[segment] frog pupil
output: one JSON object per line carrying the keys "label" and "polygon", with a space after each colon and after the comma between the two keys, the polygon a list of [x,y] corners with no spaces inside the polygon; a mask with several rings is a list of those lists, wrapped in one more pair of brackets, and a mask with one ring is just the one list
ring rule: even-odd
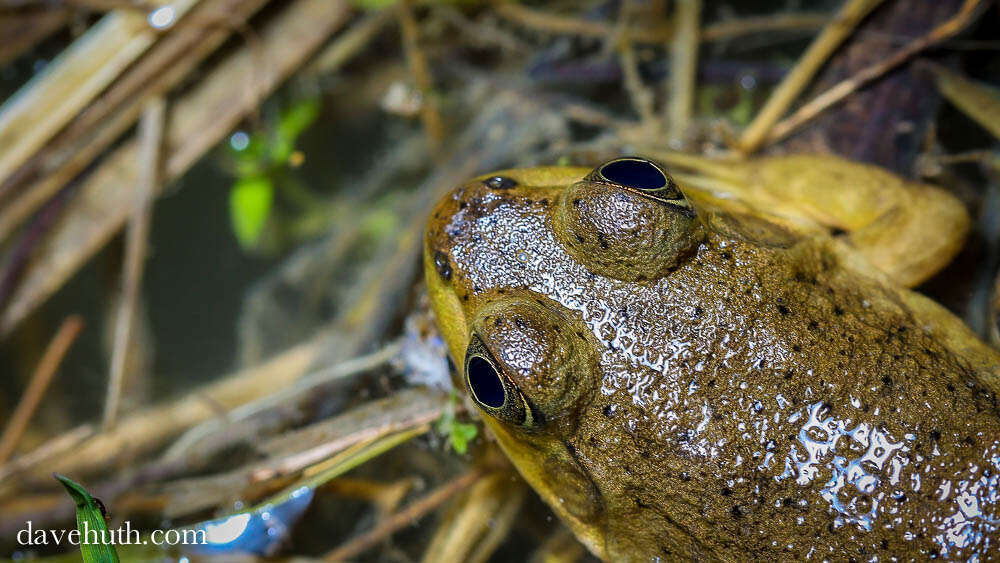
{"label": "frog pupil", "polygon": [[645,160],[624,159],[614,161],[603,166],[600,170],[600,174],[607,180],[617,184],[641,190],[657,190],[667,185],[667,179],[658,167]]}
{"label": "frog pupil", "polygon": [[483,358],[475,356],[470,359],[467,367],[469,384],[475,399],[482,404],[492,408],[498,408],[504,405],[505,399],[504,389],[498,373],[492,364]]}

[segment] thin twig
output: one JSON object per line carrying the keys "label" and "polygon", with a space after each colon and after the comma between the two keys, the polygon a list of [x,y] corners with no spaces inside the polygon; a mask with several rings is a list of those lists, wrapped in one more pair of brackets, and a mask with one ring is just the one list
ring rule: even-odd
{"label": "thin twig", "polygon": [[776,124],[766,136],[764,142],[771,143],[782,138],[860,88],[898,66],[918,53],[958,33],[971,23],[975,17],[985,5],[982,0],[966,0],[957,14],[922,37],[913,41],[883,60],[869,66],[835,85],[795,111],[792,115]]}
{"label": "thin twig", "polygon": [[624,44],[629,42],[626,33],[631,24],[633,18],[634,6],[634,0],[622,0],[618,11],[618,15],[611,29],[611,31],[604,39],[604,44],[602,50],[602,57],[610,56]]}
{"label": "thin twig", "polygon": [[354,24],[347,30],[334,39],[332,43],[318,54],[313,62],[308,65],[307,73],[324,74],[335,72],[360,52],[396,16],[397,6],[392,6],[384,9],[376,13],[368,15],[363,19]]}
{"label": "thin twig", "polygon": [[429,68],[426,57],[419,44],[419,30],[412,9],[412,0],[401,0],[398,5],[398,13],[402,36],[404,50],[408,66],[415,85],[421,94],[420,116],[427,135],[432,154],[438,154],[444,139],[444,126],[433,90],[433,85]]}
{"label": "thin twig", "polygon": [[[709,25],[702,30],[701,42],[724,41],[761,32],[814,30],[822,27],[830,18],[829,14],[813,13],[794,13],[770,16],[754,17],[730,20]],[[497,15],[515,24],[546,33],[560,35],[572,35],[602,39],[609,37],[613,32],[613,24],[597,21],[591,21],[569,16],[563,16],[529,8],[516,3],[506,3],[494,8]],[[634,42],[648,44],[661,44],[671,38],[674,28],[669,22],[662,25],[651,27],[634,27],[628,30],[628,35]]]}
{"label": "thin twig", "polygon": [[164,97],[154,97],[147,105],[140,122],[140,153],[142,177],[133,207],[126,238],[126,249],[123,273],[123,288],[119,299],[103,423],[105,429],[113,427],[117,419],[119,409],[126,362],[131,343],[132,323],[136,315],[136,307],[139,297],[149,228],[152,203],[155,194],[159,191],[161,155],[166,106]]}
{"label": "thin twig", "polygon": [[[496,13],[503,18],[522,26],[553,34],[573,35],[604,39],[613,36],[615,25],[604,22],[586,20],[574,17],[563,16],[529,8],[519,4],[507,3],[496,7]],[[639,28],[627,30],[629,37],[636,41],[646,43],[660,43],[666,40],[672,33],[672,26],[668,25],[652,28]]]}
{"label": "thin twig", "polygon": [[376,545],[380,541],[421,518],[442,504],[447,500],[482,477],[482,470],[474,469],[462,475],[456,479],[438,488],[410,504],[405,508],[388,517],[381,523],[371,530],[349,541],[326,555],[323,561],[342,561],[354,558]]}
{"label": "thin twig", "polygon": [[755,17],[742,18],[713,23],[703,28],[700,37],[700,41],[704,42],[725,41],[749,35],[780,31],[810,31],[821,28],[830,21],[831,15],[822,13],[786,13]]}
{"label": "thin twig", "polygon": [[367,355],[354,358],[304,375],[289,388],[277,390],[255,401],[241,405],[227,412],[223,411],[220,416],[210,419],[186,432],[163,454],[166,459],[178,458],[188,453],[191,447],[199,443],[204,437],[219,431],[229,425],[245,421],[256,415],[281,405],[293,403],[305,395],[330,382],[369,371],[388,362],[397,356],[402,347],[402,341],[395,341],[377,351]]}
{"label": "thin twig", "polygon": [[655,116],[653,94],[644,84],[638,70],[638,63],[632,43],[626,38],[618,47],[624,85],[633,106],[647,131],[651,131],[657,124]]}
{"label": "thin twig", "polygon": [[767,136],[772,127],[781,117],[833,52],[871,10],[880,4],[883,0],[849,0],[841,9],[837,16],[819,35],[771,95],[767,102],[744,132],[737,144],[737,148],[744,153],[750,153],[756,150]]}
{"label": "thin twig", "polygon": [[693,107],[699,38],[699,29],[701,6],[701,0],[678,0],[675,4],[676,31],[668,46],[671,59],[670,79],[668,83],[668,93],[664,116],[668,134],[668,141],[673,145],[681,142],[689,126]]}
{"label": "thin twig", "polygon": [[33,415],[36,411],[51,381],[68,350],[83,328],[83,319],[75,314],[65,319],[44,353],[42,358],[33,374],[28,386],[8,422],[0,439],[0,464],[4,463],[13,453]]}
{"label": "thin twig", "polygon": [[63,455],[76,448],[87,439],[95,435],[95,427],[90,424],[84,424],[50,439],[37,448],[19,455],[12,460],[0,466],[0,482],[13,475],[47,460]]}

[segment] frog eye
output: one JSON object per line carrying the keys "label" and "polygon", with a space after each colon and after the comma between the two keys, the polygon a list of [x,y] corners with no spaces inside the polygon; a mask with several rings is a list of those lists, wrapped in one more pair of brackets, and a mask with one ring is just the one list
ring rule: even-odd
{"label": "frog eye", "polygon": [[613,160],[599,166],[583,179],[562,193],[553,218],[555,230],[568,253],[595,273],[625,281],[647,281],[664,276],[690,254],[700,238],[700,229],[695,210],[679,188],[661,166],[649,160],[636,157],[626,157]]}
{"label": "frog eye", "polygon": [[631,188],[642,194],[660,201],[681,207],[686,211],[693,212],[680,189],[669,175],[659,166],[650,160],[632,157],[627,157],[613,160],[598,167],[591,175],[592,179],[612,184],[626,189]]}
{"label": "frog eye", "polygon": [[489,408],[501,408],[506,400],[502,381],[498,370],[490,361],[480,356],[474,356],[469,359],[467,366],[468,382],[472,397],[478,402]]}
{"label": "frog eye", "polygon": [[469,394],[479,407],[495,417],[515,425],[530,425],[533,418],[524,398],[516,386],[504,373],[499,364],[478,335],[473,334],[466,352],[464,365],[465,379]]}

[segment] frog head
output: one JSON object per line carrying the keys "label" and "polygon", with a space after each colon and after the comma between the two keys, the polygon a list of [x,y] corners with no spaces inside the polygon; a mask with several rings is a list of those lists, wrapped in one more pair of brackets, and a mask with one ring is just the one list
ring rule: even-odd
{"label": "frog head", "polygon": [[566,307],[564,291],[584,290],[576,301],[594,301],[592,307],[601,307],[598,277],[626,289],[631,284],[652,283],[692,255],[703,233],[696,212],[662,166],[641,158],[620,158],[591,169],[562,167],[507,170],[472,180],[439,201],[426,233],[424,259],[430,298],[455,365],[461,366],[461,384],[484,416],[484,420],[522,474],[597,555],[607,557],[605,534],[607,511],[600,486],[590,471],[591,460],[583,459],[575,443],[594,430],[594,405],[604,378],[599,359],[607,350],[577,307]]}

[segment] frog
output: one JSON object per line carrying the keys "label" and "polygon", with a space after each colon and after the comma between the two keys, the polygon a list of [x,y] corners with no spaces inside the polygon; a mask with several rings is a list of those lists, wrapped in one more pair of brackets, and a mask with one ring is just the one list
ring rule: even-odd
{"label": "frog", "polygon": [[944,189],[904,179],[880,168],[828,155],[791,155],[727,162],[677,152],[615,158],[595,167],[557,166],[507,169],[477,177],[455,188],[435,205],[425,230],[423,256],[427,292],[458,381],[499,446],[528,483],[594,556],[606,561],[739,560],[903,560],[931,558],[984,561],[1000,554],[1000,356],[944,307],[911,288],[943,268],[961,247],[970,222],[964,205]]}

